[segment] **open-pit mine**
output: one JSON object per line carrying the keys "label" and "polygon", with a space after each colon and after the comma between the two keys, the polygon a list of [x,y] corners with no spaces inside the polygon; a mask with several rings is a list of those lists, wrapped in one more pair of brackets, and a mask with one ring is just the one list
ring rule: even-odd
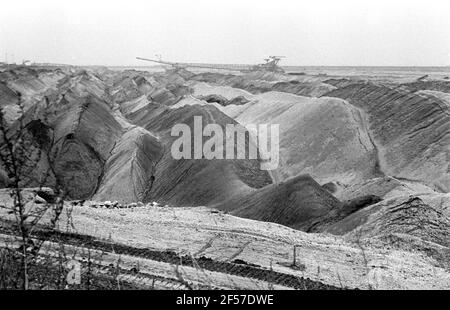
{"label": "open-pit mine", "polygon": [[[57,273],[63,246],[66,259],[81,262],[81,279],[93,288],[174,289],[450,289],[450,89],[449,72],[387,68],[280,68],[269,57],[265,64],[248,68],[197,66],[192,64],[162,63],[155,67],[123,68],[46,65],[0,65],[0,207],[0,247],[35,257],[30,267],[29,284],[31,288],[58,288],[57,281],[42,281],[42,277],[60,277]],[[262,156],[229,159],[209,158],[173,158],[171,148],[177,137],[170,133],[176,124],[185,124],[194,132],[195,117],[201,117],[203,127],[213,124],[224,130],[228,124],[244,126],[255,124],[279,125],[279,162],[275,170],[261,169]],[[255,143],[249,135],[231,146],[235,149]],[[80,285],[63,283],[74,289]]]}

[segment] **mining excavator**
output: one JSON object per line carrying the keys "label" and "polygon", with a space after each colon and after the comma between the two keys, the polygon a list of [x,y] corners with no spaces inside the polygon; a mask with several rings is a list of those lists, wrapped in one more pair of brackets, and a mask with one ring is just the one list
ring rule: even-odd
{"label": "mining excavator", "polygon": [[214,69],[218,69],[234,71],[247,72],[245,73],[251,72],[262,71],[282,73],[286,72],[278,65],[278,64],[284,56],[270,56],[266,58],[264,63],[259,64],[255,65],[235,64],[211,64],[189,63],[183,63],[164,61],[160,59],[158,60],[139,57],[136,57],[136,59],[146,61],[157,63],[165,65],[169,65],[176,69],[195,68]]}

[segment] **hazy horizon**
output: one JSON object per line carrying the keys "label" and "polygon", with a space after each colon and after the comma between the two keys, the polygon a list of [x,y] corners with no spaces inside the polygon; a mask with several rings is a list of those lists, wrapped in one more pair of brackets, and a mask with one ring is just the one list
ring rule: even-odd
{"label": "hazy horizon", "polygon": [[227,0],[207,1],[203,0],[187,1],[179,0],[151,1],[131,0],[127,1],[71,0],[62,1],[50,0],[33,1],[17,0],[3,5],[0,14],[0,61],[4,60],[7,52],[9,61],[21,62],[25,59],[37,62],[61,63],[77,65],[132,66],[146,66],[151,64],[136,60],[137,56],[151,58],[160,53],[165,60],[183,62],[257,64],[270,55],[282,55],[287,56],[281,64],[285,66],[334,67],[445,67],[450,66],[450,2],[445,0],[371,1],[344,0],[340,1],[324,0],[309,1]]}

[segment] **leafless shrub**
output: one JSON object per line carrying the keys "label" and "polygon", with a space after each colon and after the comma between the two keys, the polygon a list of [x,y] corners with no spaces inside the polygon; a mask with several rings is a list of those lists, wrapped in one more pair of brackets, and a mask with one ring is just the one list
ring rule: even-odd
{"label": "leafless shrub", "polygon": [[[12,202],[9,206],[3,204],[2,209],[6,209],[7,213],[13,216],[12,234],[17,236],[17,242],[11,246],[15,251],[14,255],[9,258],[4,255],[11,252],[3,252],[1,265],[12,263],[11,259],[18,255],[20,261],[19,268],[21,276],[21,288],[25,290],[29,288],[29,272],[31,267],[36,261],[37,255],[46,238],[36,238],[35,231],[45,223],[46,232],[52,232],[56,230],[61,215],[64,208],[64,193],[56,183],[56,195],[48,200],[39,196],[38,192],[44,192],[42,187],[46,184],[51,172],[51,167],[38,179],[30,173],[45,153],[51,164],[50,153],[51,145],[45,150],[38,146],[29,135],[28,124],[26,120],[25,107],[20,93],[18,93],[18,106],[20,118],[12,125],[8,124],[2,109],[0,109],[0,168],[4,169],[7,175],[7,184]],[[24,189],[30,183],[39,184],[39,188],[33,193],[31,198],[24,195]],[[49,99],[45,97],[45,110],[49,104]],[[43,124],[47,121],[44,113]],[[12,283],[14,288],[17,283]]]}
{"label": "leafless shrub", "polygon": [[182,261],[180,258],[180,264],[177,264],[175,267],[174,271],[177,278],[179,282],[189,289],[190,290],[194,290],[194,288],[189,282],[185,280],[180,270],[179,269],[180,265],[182,265]]}

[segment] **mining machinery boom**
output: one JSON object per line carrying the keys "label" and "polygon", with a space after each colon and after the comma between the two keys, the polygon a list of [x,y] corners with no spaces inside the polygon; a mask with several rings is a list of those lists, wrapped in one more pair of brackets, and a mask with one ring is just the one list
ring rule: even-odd
{"label": "mining machinery boom", "polygon": [[135,58],[139,60],[152,62],[161,64],[166,65],[170,65],[176,69],[193,68],[217,69],[246,72],[264,71],[284,73],[284,70],[278,65],[279,61],[285,56],[270,56],[265,59],[265,63],[255,65],[235,64],[211,64],[189,63],[184,63],[164,61],[160,59],[159,60],[139,57]]}

